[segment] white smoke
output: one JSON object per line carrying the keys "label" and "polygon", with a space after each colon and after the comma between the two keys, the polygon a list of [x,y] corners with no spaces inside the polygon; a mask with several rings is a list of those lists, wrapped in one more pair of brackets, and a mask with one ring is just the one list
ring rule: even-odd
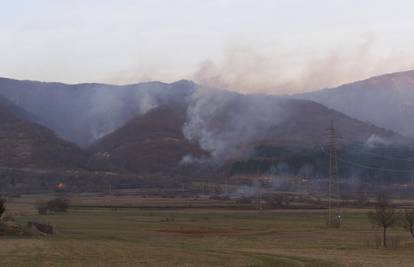
{"label": "white smoke", "polygon": [[365,143],[366,146],[370,148],[372,148],[381,145],[386,145],[386,146],[391,144],[394,142],[391,140],[387,140],[387,139],[374,134],[372,134],[367,140]]}
{"label": "white smoke", "polygon": [[223,53],[223,57],[208,58],[201,62],[192,75],[192,79],[205,86],[221,88],[244,93],[254,93],[289,94],[306,92],[339,86],[339,85],[381,74],[399,71],[414,68],[413,61],[414,56],[412,52],[394,51],[387,53],[377,51],[375,35],[367,34],[357,43],[352,45],[344,43],[336,45],[327,50],[320,51],[316,50],[312,53],[303,53],[298,50],[276,45],[270,47],[266,45],[260,46],[253,44],[231,44]]}
{"label": "white smoke", "polygon": [[149,92],[146,90],[142,90],[126,91],[119,88],[107,88],[103,87],[95,90],[91,90],[93,93],[89,95],[88,100],[89,109],[85,111],[85,116],[78,119],[84,120],[90,130],[91,137],[95,140],[100,138],[110,133],[120,127],[130,119],[137,115],[141,115],[158,106],[158,102],[154,93]]}
{"label": "white smoke", "polygon": [[252,151],[256,143],[264,139],[270,128],[274,127],[285,118],[285,114],[278,104],[279,98],[262,95],[253,95],[247,96],[227,91],[214,89],[203,88],[195,92],[191,97],[189,107],[187,111],[187,121],[183,128],[183,132],[186,138],[193,142],[197,142],[202,148],[210,153],[212,160],[219,162],[231,159],[248,157]]}
{"label": "white smoke", "polygon": [[156,98],[152,95],[146,92],[141,92],[143,93],[135,95],[137,105],[138,103],[139,110],[139,114],[144,114],[148,112],[148,111],[157,107],[158,106],[158,102]]}

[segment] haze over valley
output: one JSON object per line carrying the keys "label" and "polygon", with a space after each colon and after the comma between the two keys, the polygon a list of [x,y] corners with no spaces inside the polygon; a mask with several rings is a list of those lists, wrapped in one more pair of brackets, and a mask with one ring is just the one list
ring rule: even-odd
{"label": "haze over valley", "polygon": [[413,1],[242,0],[123,0],[119,1],[79,0],[1,0],[0,9],[0,266],[135,267],[413,267],[414,257],[414,69]]}
{"label": "haze over valley", "polygon": [[[121,173],[168,173],[182,169],[184,165],[202,164],[213,164],[218,167],[255,157],[258,148],[265,147],[287,149],[291,151],[310,150],[316,151],[326,146],[327,140],[326,130],[333,124],[340,136],[338,144],[344,147],[356,144],[365,144],[366,150],[376,146],[409,146],[413,137],[405,121],[408,120],[410,91],[414,89],[411,80],[411,72],[403,72],[376,77],[330,89],[326,89],[305,94],[291,95],[242,94],[217,88],[209,88],[184,79],[173,83],[151,82],[120,86],[105,84],[77,84],[73,85],[32,81],[23,81],[1,78],[0,83],[4,121],[13,119],[44,130],[40,135],[44,143],[29,143],[22,139],[22,148],[28,150],[21,155],[32,155],[39,147],[46,146],[61,157],[69,157],[78,162],[77,168],[93,170],[109,170]],[[7,129],[3,143],[20,142],[18,136],[25,133],[25,128]],[[59,151],[59,147],[54,147],[54,140],[65,143],[78,153]],[[381,103],[382,110],[387,110],[385,117],[376,111],[376,103]],[[50,168],[61,168],[60,163]]]}

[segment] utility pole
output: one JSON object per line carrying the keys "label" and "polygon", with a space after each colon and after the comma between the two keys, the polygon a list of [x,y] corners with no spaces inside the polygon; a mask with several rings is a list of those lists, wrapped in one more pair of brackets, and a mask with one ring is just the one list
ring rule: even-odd
{"label": "utility pole", "polygon": [[[332,212],[334,204],[332,200],[333,195],[336,195],[338,191],[337,176],[337,135],[336,130],[334,127],[333,121],[331,121],[331,125],[328,129],[329,149],[329,177],[328,200],[328,223],[330,227],[332,224]],[[338,216],[340,214],[335,214]]]}
{"label": "utility pole", "polygon": [[262,194],[260,185],[259,185],[256,193],[257,199],[256,205],[257,213],[259,213],[262,209]]}
{"label": "utility pole", "polygon": [[227,196],[229,192],[228,189],[228,177],[226,174],[225,179],[225,195]]}
{"label": "utility pole", "polygon": [[257,179],[257,212],[259,213],[262,209],[262,180],[261,176],[260,171],[261,170],[257,169],[256,179]]}

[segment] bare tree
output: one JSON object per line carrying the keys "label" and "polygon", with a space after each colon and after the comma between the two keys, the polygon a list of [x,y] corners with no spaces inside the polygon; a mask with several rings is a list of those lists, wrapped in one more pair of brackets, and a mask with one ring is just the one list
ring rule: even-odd
{"label": "bare tree", "polygon": [[406,230],[409,231],[413,238],[414,238],[414,209],[405,209],[403,219],[403,225]]}
{"label": "bare tree", "polygon": [[377,197],[375,205],[375,212],[368,212],[368,216],[372,223],[383,228],[383,246],[387,248],[387,239],[386,237],[388,228],[392,226],[397,222],[397,218],[395,208],[385,193],[380,193]]}
{"label": "bare tree", "polygon": [[1,218],[6,209],[6,200],[4,199],[0,199],[0,218]]}
{"label": "bare tree", "polygon": [[356,204],[360,207],[364,207],[368,205],[369,203],[368,194],[364,187],[360,186],[357,191],[356,194]]}

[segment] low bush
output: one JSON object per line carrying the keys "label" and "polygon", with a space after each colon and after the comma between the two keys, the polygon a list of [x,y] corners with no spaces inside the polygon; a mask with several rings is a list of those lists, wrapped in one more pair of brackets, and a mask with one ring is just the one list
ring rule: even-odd
{"label": "low bush", "polygon": [[0,235],[17,236],[21,236],[26,234],[25,228],[15,222],[7,221],[9,222],[0,222]]}
{"label": "low bush", "polygon": [[52,225],[43,223],[29,221],[26,226],[26,228],[30,233],[35,234],[39,233],[45,235],[53,235],[54,233],[54,229]]}
{"label": "low bush", "polygon": [[37,203],[37,209],[40,215],[41,214],[47,214],[59,212],[66,212],[69,206],[69,203],[67,199],[61,198],[56,198],[45,202],[41,202]]}

